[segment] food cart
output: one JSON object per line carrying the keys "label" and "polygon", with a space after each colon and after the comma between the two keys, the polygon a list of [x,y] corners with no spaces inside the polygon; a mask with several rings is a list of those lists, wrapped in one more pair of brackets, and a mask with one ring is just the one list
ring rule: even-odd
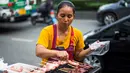
{"label": "food cart", "polygon": [[[95,73],[100,70],[100,67],[96,67],[95,65],[95,67],[87,63],[83,63],[75,61],[70,61],[72,60],[66,61],[62,61],[58,60],[45,62],[47,63],[41,67],[31,65],[23,63],[17,63],[9,65],[6,63],[5,64],[1,58],[0,63],[0,69],[1,73]],[[108,45],[109,45],[110,42],[107,41],[107,42],[101,50],[100,49],[98,53],[97,50],[95,53],[98,55],[102,55],[106,53],[109,49]],[[105,52],[102,52],[102,50],[103,48],[104,49],[103,51]],[[93,52],[92,55],[94,54]],[[99,53],[101,54],[98,54]]]}
{"label": "food cart", "polygon": [[68,65],[67,64],[61,65],[58,67],[56,69],[44,72],[44,71],[45,70],[40,67],[35,66],[27,64],[21,63],[17,63],[13,64],[7,67],[8,68],[0,72],[3,73],[7,73],[5,72],[10,73],[94,73],[98,71],[98,68],[92,68],[88,70],[85,71],[87,72],[81,72],[83,71],[79,72],[71,71],[71,72],[69,71],[74,69],[74,66]]}

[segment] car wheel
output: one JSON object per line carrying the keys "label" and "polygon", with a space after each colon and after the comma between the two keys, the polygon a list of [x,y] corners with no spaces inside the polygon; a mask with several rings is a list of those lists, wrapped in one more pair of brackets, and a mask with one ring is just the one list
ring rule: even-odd
{"label": "car wheel", "polygon": [[31,23],[32,25],[36,25],[36,18],[31,18]]}
{"label": "car wheel", "polygon": [[115,14],[111,13],[108,13],[104,15],[103,19],[103,23],[106,25],[108,25],[116,21],[117,20],[117,16],[116,18]]}
{"label": "car wheel", "polygon": [[87,63],[96,68],[96,73],[102,73],[103,69],[103,62],[100,56],[90,55],[91,56],[86,56],[84,60],[84,63]]}
{"label": "car wheel", "polygon": [[5,13],[2,15],[3,19],[7,19],[7,15]]}

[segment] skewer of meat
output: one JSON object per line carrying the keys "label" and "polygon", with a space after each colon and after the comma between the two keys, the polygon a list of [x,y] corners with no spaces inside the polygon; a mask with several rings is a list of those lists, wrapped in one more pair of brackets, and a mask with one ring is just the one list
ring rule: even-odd
{"label": "skewer of meat", "polygon": [[[75,69],[74,70],[78,70],[76,72],[79,72],[80,73],[81,72],[81,73],[88,70],[88,69],[93,68],[90,65],[82,63],[80,64],[79,62],[73,61],[72,60],[68,60],[68,61],[61,61],[60,59],[59,61],[50,61],[46,63],[42,68],[44,72],[50,71],[55,69],[61,65],[63,65],[67,63],[75,67]],[[72,73],[75,72],[75,71],[72,72]],[[71,72],[70,72],[71,73]]]}
{"label": "skewer of meat", "polygon": [[64,61],[58,60],[60,61],[50,61],[45,64],[42,68],[44,68],[45,71],[45,68],[47,72],[48,71],[56,69],[58,66],[63,65],[68,63],[69,64],[73,65],[74,66],[78,66],[80,64],[77,62],[69,60],[68,61]]}
{"label": "skewer of meat", "polygon": [[75,61],[69,60],[68,59],[68,63],[74,66],[78,66],[79,64],[80,63]]}

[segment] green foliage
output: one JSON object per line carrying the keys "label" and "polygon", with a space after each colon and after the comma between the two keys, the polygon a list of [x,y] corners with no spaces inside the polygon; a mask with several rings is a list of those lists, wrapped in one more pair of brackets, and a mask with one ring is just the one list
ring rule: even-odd
{"label": "green foliage", "polygon": [[[100,7],[99,6],[110,3],[117,2],[119,0],[69,0],[73,2],[76,7],[76,10],[96,10]],[[56,8],[57,5],[61,0],[54,0],[55,6]]]}
{"label": "green foliage", "polygon": [[0,4],[0,6],[7,6],[7,4]]}

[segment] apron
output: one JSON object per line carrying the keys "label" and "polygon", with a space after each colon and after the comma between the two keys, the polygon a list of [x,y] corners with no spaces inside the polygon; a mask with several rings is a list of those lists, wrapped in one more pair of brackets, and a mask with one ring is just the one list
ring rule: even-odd
{"label": "apron", "polygon": [[[74,36],[73,27],[71,25],[71,33],[70,42],[68,48],[64,49],[64,47],[56,47],[57,33],[57,26],[55,25],[53,25],[53,29],[54,33],[53,31],[54,35],[52,45],[52,50],[56,50],[63,51],[64,50],[68,52],[69,56],[69,60],[74,60],[74,41],[73,43]],[[50,58],[49,60],[51,60]]]}

